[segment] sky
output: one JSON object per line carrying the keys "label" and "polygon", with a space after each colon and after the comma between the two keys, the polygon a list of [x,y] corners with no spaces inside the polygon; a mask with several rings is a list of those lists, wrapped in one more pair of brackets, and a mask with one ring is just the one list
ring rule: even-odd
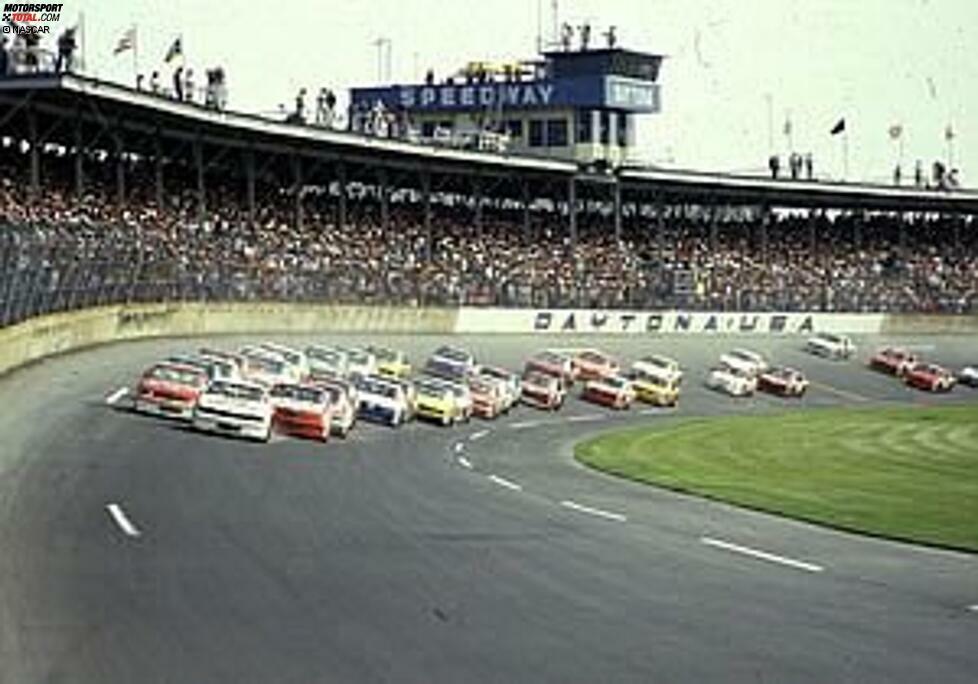
{"label": "sky", "polygon": [[[978,0],[558,0],[558,18],[576,25],[589,20],[596,36],[615,24],[620,46],[667,55],[661,71],[662,111],[639,124],[636,157],[668,167],[762,173],[770,152],[787,152],[786,121],[790,120],[792,149],[812,153],[817,173],[836,178],[844,176],[844,144],[848,149],[848,180],[888,182],[902,151],[905,178],[917,160],[951,159],[966,186],[978,187]],[[112,55],[112,48],[130,25],[137,25],[139,71],[167,68],[162,59],[174,37],[182,35],[186,64],[199,72],[221,64],[227,73],[230,109],[273,113],[281,103],[291,106],[298,88],[330,87],[343,95],[349,87],[378,83],[377,38],[390,39],[393,83],[415,82],[429,67],[442,77],[471,61],[504,61],[534,57],[539,15],[548,38],[553,0],[375,0],[341,3],[330,0],[305,0],[194,2],[187,0],[86,0],[64,4],[65,17],[82,16],[85,70],[104,79],[133,83],[132,54]],[[845,117],[846,137],[828,135],[833,124]],[[891,140],[889,129],[901,125],[901,139]],[[945,134],[949,124],[954,136],[949,146]]]}

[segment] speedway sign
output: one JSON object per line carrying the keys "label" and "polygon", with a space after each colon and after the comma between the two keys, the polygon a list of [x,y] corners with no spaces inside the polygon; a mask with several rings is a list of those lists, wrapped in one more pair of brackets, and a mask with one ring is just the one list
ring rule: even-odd
{"label": "speedway sign", "polygon": [[618,334],[726,334],[805,335],[818,332],[857,333],[879,332],[884,316],[875,314],[842,314],[799,312],[750,313],[746,312],[625,311],[593,309],[527,309],[467,308],[460,309],[456,332],[471,333],[485,332],[562,334],[587,333]]}

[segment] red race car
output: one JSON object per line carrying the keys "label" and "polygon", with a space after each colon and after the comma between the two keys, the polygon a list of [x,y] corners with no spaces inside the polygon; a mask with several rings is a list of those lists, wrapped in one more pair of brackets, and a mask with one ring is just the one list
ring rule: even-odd
{"label": "red race car", "polygon": [[618,410],[623,409],[629,409],[635,400],[636,396],[634,388],[628,379],[617,376],[602,378],[586,381],[581,395],[582,399]]}
{"label": "red race car", "polygon": [[286,434],[316,439],[326,442],[330,437],[333,409],[329,402],[329,394],[325,388],[313,385],[281,383],[271,389],[269,396],[273,411],[272,419],[275,429]]}
{"label": "red race car", "polygon": [[759,390],[785,397],[802,397],[808,389],[809,382],[802,372],[791,368],[783,367],[775,367],[759,375],[757,387]]}
{"label": "red race car", "polygon": [[574,368],[570,357],[550,350],[539,352],[526,361],[524,373],[540,372],[560,379],[564,387],[572,386],[574,379]]}
{"label": "red race car", "polygon": [[143,373],[137,385],[133,408],[138,412],[178,418],[185,420],[192,420],[194,408],[208,381],[207,373],[203,369],[175,363],[166,362],[153,365]]}
{"label": "red race car", "polygon": [[956,382],[954,375],[947,369],[935,364],[919,363],[911,367],[904,377],[905,383],[909,386],[919,389],[934,392],[948,392],[952,389]]}
{"label": "red race car", "polygon": [[893,347],[886,347],[877,351],[871,358],[869,362],[870,368],[889,374],[901,377],[905,375],[918,361],[918,357],[909,351],[905,349]]}
{"label": "red race car", "polygon": [[575,378],[586,381],[613,377],[618,375],[620,368],[618,363],[608,355],[596,350],[584,350],[575,355],[572,360]]}
{"label": "red race car", "polygon": [[527,371],[521,379],[521,399],[522,403],[545,410],[558,410],[563,403],[565,394],[561,378],[537,371]]}

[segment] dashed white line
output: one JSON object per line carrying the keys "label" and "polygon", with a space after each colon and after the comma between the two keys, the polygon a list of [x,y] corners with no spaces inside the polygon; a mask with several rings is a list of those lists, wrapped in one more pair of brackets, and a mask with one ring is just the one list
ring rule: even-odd
{"label": "dashed white line", "polygon": [[819,565],[782,556],[721,540],[709,537],[701,537],[701,543],[732,552],[775,563],[801,570],[814,573],[822,572],[824,568]]}
{"label": "dashed white line", "polygon": [[585,415],[580,415],[570,416],[565,419],[568,422],[592,422],[602,420],[605,416],[601,414],[587,414]]}
{"label": "dashed white line", "polygon": [[626,522],[627,518],[625,515],[587,506],[575,502],[571,500],[562,500],[559,505],[576,511],[619,522]]}
{"label": "dashed white line", "polygon": [[501,486],[514,491],[522,491],[522,486],[512,481],[506,479],[494,474],[491,474],[488,479]]}
{"label": "dashed white line", "polygon": [[117,402],[129,392],[129,387],[121,387],[106,397],[105,401],[108,405],[112,406]]}
{"label": "dashed white line", "polygon": [[639,413],[642,415],[659,415],[666,414],[672,412],[669,408],[661,407],[653,407],[640,410]]}
{"label": "dashed white line", "polygon": [[536,427],[544,423],[541,421],[524,421],[520,422],[516,422],[509,425],[510,428],[515,430]]}
{"label": "dashed white line", "polygon": [[472,441],[476,441],[488,435],[490,430],[481,430],[470,435],[469,439]]}
{"label": "dashed white line", "polygon": [[462,442],[458,442],[454,445],[454,449],[455,453],[461,453],[465,448],[465,444]]}
{"label": "dashed white line", "polygon": [[465,468],[471,470],[473,467],[471,462],[466,458],[460,455],[457,460],[460,465]]}
{"label": "dashed white line", "polygon": [[973,612],[978,612],[978,604],[974,604],[969,606],[968,605],[968,610],[972,611]]}
{"label": "dashed white line", "polygon": [[129,537],[137,538],[141,536],[140,530],[132,523],[119,505],[115,503],[108,503],[106,508],[112,518],[119,528]]}

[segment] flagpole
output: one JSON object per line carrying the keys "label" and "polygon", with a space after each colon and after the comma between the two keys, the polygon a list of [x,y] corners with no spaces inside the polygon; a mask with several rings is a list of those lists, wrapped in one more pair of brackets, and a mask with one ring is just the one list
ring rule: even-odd
{"label": "flagpole", "polygon": [[132,24],[133,36],[133,82],[135,83],[138,79],[139,70],[138,65],[138,28],[136,24]]}
{"label": "flagpole", "polygon": [[848,145],[848,129],[842,131],[843,164],[843,181],[848,180],[849,172]]}

